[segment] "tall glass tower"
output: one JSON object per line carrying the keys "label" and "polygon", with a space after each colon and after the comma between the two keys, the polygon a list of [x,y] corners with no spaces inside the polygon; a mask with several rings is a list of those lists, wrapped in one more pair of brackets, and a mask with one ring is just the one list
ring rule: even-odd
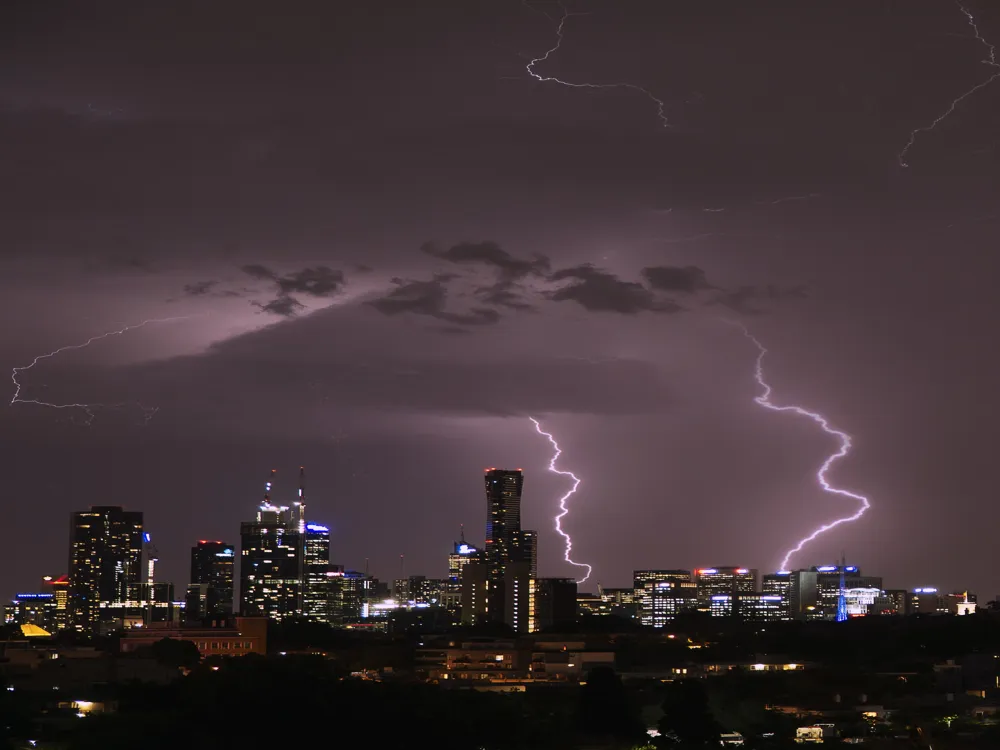
{"label": "tall glass tower", "polygon": [[123,603],[128,601],[130,588],[142,583],[143,525],[143,513],[126,511],[120,506],[94,506],[88,511],[71,513],[68,601],[70,626],[82,633],[96,633],[99,629],[101,603]]}

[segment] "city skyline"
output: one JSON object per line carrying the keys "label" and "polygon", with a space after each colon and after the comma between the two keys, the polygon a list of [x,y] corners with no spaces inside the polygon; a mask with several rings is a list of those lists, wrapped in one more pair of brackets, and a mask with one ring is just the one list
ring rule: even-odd
{"label": "city skyline", "polygon": [[1000,12],[991,3],[914,0],[894,14],[857,0],[828,4],[722,0],[712,5],[580,0],[563,20],[557,2],[388,3],[342,12],[313,0],[280,17],[258,0],[220,0],[200,18],[214,33],[202,34],[174,5],[110,3],[87,14],[17,1],[0,7],[0,158],[10,179],[0,214],[1,366],[10,378],[0,420],[8,541],[0,552],[0,591],[12,592],[62,568],[67,514],[97,504],[141,510],[160,550],[163,576],[182,581],[187,547],[200,538],[231,541],[263,466],[311,467],[311,515],[332,528],[336,558],[390,578],[402,554],[411,570],[435,571],[459,524],[477,528],[478,470],[495,465],[526,469],[523,527],[539,531],[539,571],[580,578],[551,523],[572,480],[546,470],[553,453],[528,418],[559,441],[559,467],[582,479],[563,521],[577,561],[595,566],[590,585],[626,582],[633,568],[730,563],[767,570],[811,531],[860,508],[817,487],[816,471],[839,443],[808,420],[761,409],[752,343],[722,318],[740,322],[768,349],[765,372],[775,405],[801,405],[853,439],[851,453],[830,468],[831,485],[872,500],[862,519],[822,534],[793,565],[849,558],[901,585],[967,586],[987,597],[999,592],[990,530],[1000,523],[995,497],[993,425],[1000,419],[1000,358],[989,347],[1000,311],[992,280],[999,275],[996,117],[1000,86],[984,61],[1000,35]]}
{"label": "city skyline", "polygon": [[[175,570],[178,562],[170,560],[170,554],[162,558],[158,548],[151,545],[152,534],[145,528],[143,511],[132,511],[114,506],[96,506],[87,511],[77,511],[72,514],[71,535],[71,559],[77,554],[77,527],[99,513],[111,511],[120,519],[117,523],[134,524],[134,531],[122,532],[123,541],[135,537],[131,557],[133,563],[122,572],[128,580],[117,583],[100,584],[106,588],[116,586],[125,592],[129,584],[137,584],[146,580],[142,571],[147,559],[147,548],[156,551],[157,582],[168,582],[175,586],[178,600],[184,600],[183,593],[188,584],[209,583],[218,586],[217,574],[211,573],[203,561],[218,553],[236,559],[234,566],[230,561],[230,569],[241,571],[236,579],[230,571],[228,602],[232,602],[227,612],[239,612],[245,608],[243,589],[245,583],[241,583],[239,599],[234,597],[234,580],[245,581],[245,575],[241,569],[239,550],[243,549],[251,528],[279,525],[300,530],[305,536],[295,543],[301,558],[299,575],[303,586],[309,575],[309,537],[313,539],[312,546],[321,554],[313,553],[314,560],[328,566],[332,565],[348,571],[370,570],[370,557],[360,565],[352,561],[342,561],[337,556],[335,523],[329,522],[322,526],[305,507],[305,467],[300,465],[297,485],[288,492],[290,499],[286,506],[277,481],[278,469],[272,469],[265,484],[263,500],[254,503],[259,509],[257,522],[240,521],[242,531],[228,536],[244,540],[237,544],[216,540],[201,539],[189,547],[191,575],[171,576],[165,571]],[[527,555],[531,562],[531,577],[536,577],[538,546],[536,531],[521,531],[520,518],[521,495],[524,479],[524,469],[503,469],[494,467],[485,470],[487,504],[486,523],[483,535],[483,543],[478,543],[474,535],[468,540],[464,523],[459,525],[459,543],[454,536],[437,557],[439,564],[428,570],[405,570],[406,575],[445,580],[455,568],[452,560],[463,546],[475,555],[478,548],[489,568],[496,568],[494,574],[503,577],[503,566],[490,562],[498,552],[504,560],[512,553],[503,546],[514,544],[514,555],[530,539]],[[791,571],[836,569],[840,562],[820,561],[782,571],[772,570],[765,567],[709,566],[672,567],[663,565],[647,568],[632,568],[633,575],[641,570],[660,571],[667,569],[690,576],[727,569],[754,576],[759,588],[763,585],[767,594],[766,578],[783,575]],[[942,585],[940,581],[920,580],[913,583],[905,583],[898,586],[901,590],[972,591],[970,587],[961,583],[949,586]],[[507,512],[497,505],[498,499],[511,493],[517,494],[513,504],[512,528],[496,521]],[[592,586],[584,585],[578,588],[582,592],[622,588],[622,581],[607,583],[595,579]],[[292,593],[292,601],[301,596],[297,606],[305,612],[310,609],[304,591]],[[37,582],[24,581],[11,596],[21,592],[28,593],[37,588]],[[382,577],[372,569],[372,577],[390,584],[396,577],[391,571]],[[491,484],[496,484],[495,478],[508,477],[503,490],[491,490]],[[500,544],[487,544],[491,528],[494,528]],[[563,538],[553,527],[549,540],[559,544]],[[561,578],[552,571],[542,570],[542,578]],[[987,600],[995,595],[986,591],[973,591]],[[325,569],[316,568],[316,575],[324,575]],[[261,522],[263,515],[268,515],[270,521]],[[851,566],[848,571],[858,570],[858,566]],[[203,569],[203,573],[197,574],[195,569]],[[192,594],[188,589],[189,602]],[[279,516],[285,520],[278,523]],[[207,592],[202,592],[203,601]]]}

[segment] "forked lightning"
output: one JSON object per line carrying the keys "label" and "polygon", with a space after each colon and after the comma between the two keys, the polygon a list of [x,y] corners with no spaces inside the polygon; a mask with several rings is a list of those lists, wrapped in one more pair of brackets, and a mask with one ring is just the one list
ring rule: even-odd
{"label": "forked lightning", "polygon": [[767,351],[758,339],[750,333],[746,326],[739,322],[727,320],[727,322],[740,328],[746,337],[752,341],[759,350],[755,366],[755,379],[762,390],[761,394],[754,399],[756,403],[770,410],[781,412],[791,412],[809,418],[819,425],[823,431],[837,438],[840,443],[839,449],[825,460],[816,475],[818,482],[825,492],[848,498],[856,501],[861,505],[855,513],[822,525],[801,540],[784,554],[778,570],[788,570],[791,558],[802,550],[806,545],[837,526],[855,521],[861,518],[870,506],[869,500],[864,496],[831,485],[825,477],[834,463],[848,455],[852,446],[852,440],[850,435],[831,426],[825,416],[795,405],[779,406],[770,401],[772,389],[764,378],[762,363]]}
{"label": "forked lightning", "polygon": [[[193,316],[178,316],[160,319],[148,319],[136,324],[128,325],[120,329],[106,332],[92,337],[83,343],[67,345],[50,352],[36,356],[30,364],[12,368],[12,380],[16,388],[9,405],[22,404],[32,404],[55,409],[79,409],[87,416],[85,424],[90,425],[95,417],[94,410],[102,408],[107,409],[125,407],[127,403],[104,404],[100,403],[52,403],[36,399],[21,398],[22,384],[18,378],[21,373],[31,369],[42,360],[49,359],[63,352],[83,349],[98,341],[113,336],[117,336],[153,323],[163,323],[187,319]],[[147,407],[137,403],[137,405],[144,415],[144,424],[158,411],[158,407]]]}
{"label": "forked lightning", "polygon": [[571,565],[586,569],[586,573],[576,583],[582,583],[589,579],[592,572],[592,566],[585,563],[576,562],[571,558],[572,546],[571,536],[562,527],[562,519],[569,514],[569,509],[566,504],[570,497],[576,492],[582,480],[572,472],[556,469],[556,463],[562,452],[558,444],[551,433],[545,432],[541,427],[539,421],[532,417],[529,417],[537,432],[548,439],[554,450],[553,455],[548,466],[549,471],[556,474],[569,477],[573,480],[573,486],[559,499],[559,507],[560,511],[554,518],[555,529],[565,540],[564,560]]}

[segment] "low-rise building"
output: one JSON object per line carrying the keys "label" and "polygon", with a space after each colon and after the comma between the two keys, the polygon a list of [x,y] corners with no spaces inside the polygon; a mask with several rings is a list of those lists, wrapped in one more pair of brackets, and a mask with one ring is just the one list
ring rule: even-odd
{"label": "low-rise building", "polygon": [[209,621],[207,625],[181,626],[164,623],[154,623],[147,627],[128,630],[123,633],[120,643],[121,653],[133,652],[152,645],[165,638],[188,641],[194,643],[202,657],[211,656],[243,656],[250,653],[266,654],[267,642],[267,619],[262,617],[236,617],[232,619],[226,618]]}

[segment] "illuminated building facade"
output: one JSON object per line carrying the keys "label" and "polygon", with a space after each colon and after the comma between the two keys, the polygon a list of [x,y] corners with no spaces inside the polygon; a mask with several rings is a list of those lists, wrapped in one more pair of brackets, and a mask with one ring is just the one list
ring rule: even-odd
{"label": "illuminated building facade", "polygon": [[490,569],[488,564],[475,560],[465,565],[462,572],[462,583],[461,620],[463,624],[473,625],[490,621],[490,594],[491,584]]}
{"label": "illuminated building facade", "polygon": [[791,571],[780,571],[773,573],[763,575],[761,583],[761,593],[763,594],[780,597],[781,611],[781,615],[780,620],[791,619],[791,598],[792,576]]}
{"label": "illuminated building facade", "polygon": [[50,633],[58,631],[57,604],[52,593],[18,593],[10,603],[4,607],[4,624],[11,625],[35,625]]}
{"label": "illuminated building facade", "polygon": [[240,614],[245,617],[265,617],[278,621],[300,615],[302,608],[303,535],[299,531],[299,523],[287,507],[272,506],[267,500],[260,508],[255,521],[241,523],[240,572]]}
{"label": "illuminated building facade", "polygon": [[699,602],[703,607],[710,604],[714,595],[722,594],[753,593],[757,591],[757,570],[739,567],[714,567],[697,569],[694,578],[696,583]]}
{"label": "illuminated building facade", "polygon": [[340,612],[339,621],[345,623],[352,623],[357,622],[361,619],[364,607],[368,599],[371,580],[366,574],[352,570],[341,571],[340,576],[334,576],[334,610],[339,605]]}
{"label": "illuminated building facade", "polygon": [[333,582],[331,574],[330,551],[330,531],[328,527],[314,523],[304,523],[303,580],[302,616],[314,622],[332,623]]}
{"label": "illuminated building facade", "polygon": [[742,620],[752,622],[775,622],[788,619],[786,601],[781,594],[753,593],[740,592],[735,595],[735,613]]}
{"label": "illuminated building facade", "polygon": [[660,628],[664,627],[682,613],[694,611],[698,608],[697,586],[693,581],[662,580],[645,582],[639,595],[638,614],[639,620],[642,625]]}
{"label": "illuminated building facade", "polygon": [[[484,478],[486,501],[486,529],[485,546],[480,556],[481,564],[486,566],[488,577],[485,611],[478,599],[480,592],[473,590],[468,597],[470,602],[475,601],[476,611],[471,617],[478,622],[484,618],[497,622],[505,622],[519,632],[528,632],[530,618],[532,583],[537,573],[537,532],[529,530],[522,530],[520,508],[523,485],[523,473],[521,469],[514,470],[491,468],[486,470]],[[466,597],[463,584],[463,622],[467,620],[464,611]],[[477,581],[471,584],[472,589],[482,586],[477,572]]]}
{"label": "illuminated building facade", "polygon": [[733,617],[735,614],[735,594],[715,594],[710,596],[709,601],[709,612],[712,617]]}
{"label": "illuminated building facade", "polygon": [[57,631],[69,628],[69,578],[65,575],[61,576],[43,576],[41,591],[45,593],[52,593],[55,604],[55,609],[53,625]]}
{"label": "illuminated building facade", "polygon": [[520,508],[523,485],[523,472],[519,470],[491,469],[486,470],[484,478],[487,510],[485,548],[485,561],[489,568],[491,579],[502,580],[506,564],[519,556],[514,550],[519,550],[521,529]]}
{"label": "illuminated building facade", "polygon": [[641,624],[654,627],[662,627],[679,613],[689,609],[696,590],[690,571],[677,569],[662,569],[660,570],[637,570],[633,572],[633,597],[637,618]]}
{"label": "illuminated building facade", "polygon": [[200,540],[197,545],[191,548],[190,563],[190,584],[186,600],[185,615],[187,620],[194,622],[207,618],[230,615],[233,611],[235,546],[227,542]]}
{"label": "illuminated building facade", "polygon": [[526,560],[508,561],[504,567],[503,591],[504,595],[504,622],[516,632],[521,633],[529,633],[534,611],[533,587],[534,580],[530,574],[530,561]]}
{"label": "illuminated building facade", "polygon": [[71,515],[68,588],[69,623],[78,632],[90,634],[98,632],[101,602],[110,603],[126,602],[129,597],[129,587],[142,582],[143,526],[143,513],[127,511],[118,506],[94,506],[88,511],[76,512]]}
{"label": "illuminated building facade", "polygon": [[180,611],[174,597],[174,586],[170,583],[153,583],[143,582],[129,586],[128,596],[124,601],[101,602],[99,612],[100,632],[106,634],[124,629],[139,628],[147,628],[154,624],[178,624],[180,617]]}
{"label": "illuminated building facade", "polygon": [[882,577],[864,576],[858,566],[850,565],[826,565],[814,567],[810,570],[816,575],[816,594],[814,616],[829,619],[836,616],[841,589],[841,577],[843,574],[843,585],[845,590],[852,589],[882,589]]}

